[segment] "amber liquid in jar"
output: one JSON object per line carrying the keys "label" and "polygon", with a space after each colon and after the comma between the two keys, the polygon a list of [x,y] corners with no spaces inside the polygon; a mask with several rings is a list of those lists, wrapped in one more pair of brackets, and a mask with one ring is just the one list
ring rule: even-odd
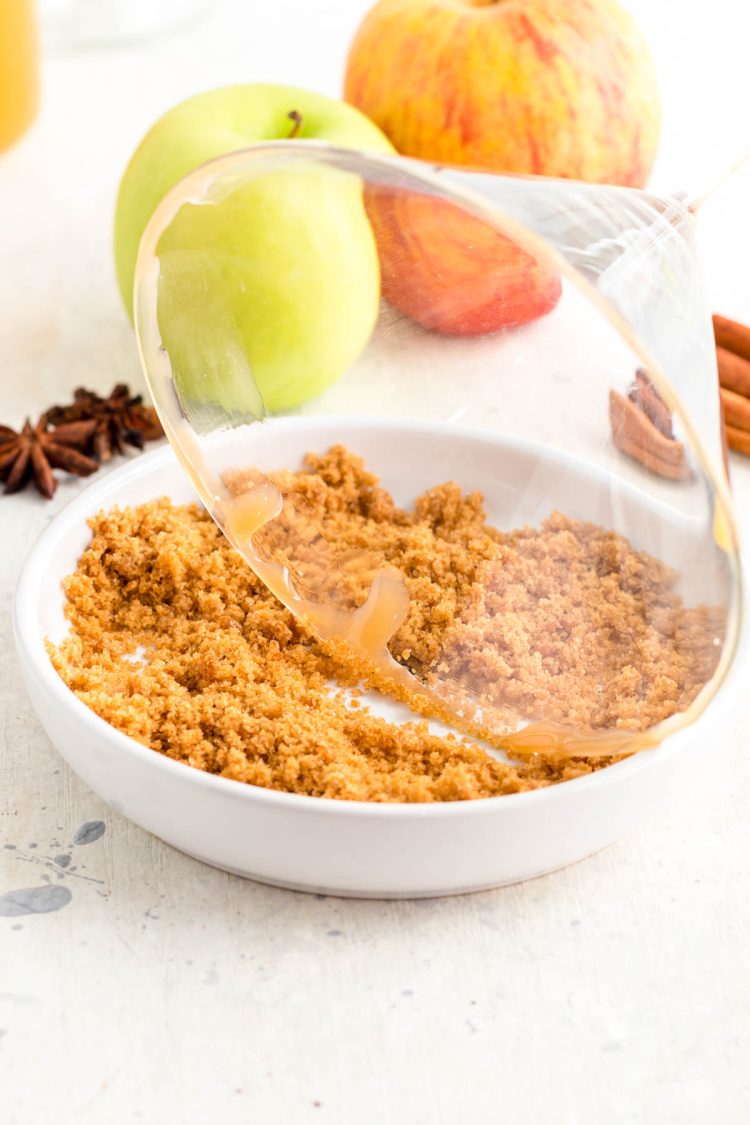
{"label": "amber liquid in jar", "polygon": [[38,73],[38,39],[33,0],[0,0],[0,152],[10,146],[25,132],[35,117],[38,105],[39,88]]}

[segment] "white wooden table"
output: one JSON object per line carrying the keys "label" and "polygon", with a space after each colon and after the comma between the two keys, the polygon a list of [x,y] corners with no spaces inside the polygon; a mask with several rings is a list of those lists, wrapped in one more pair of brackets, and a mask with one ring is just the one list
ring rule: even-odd
{"label": "white wooden table", "polygon": [[[35,535],[79,486],[74,481],[46,506],[30,492],[0,503],[0,891],[42,889],[18,901],[43,907],[59,895],[60,909],[0,917],[0,1121],[13,1125],[78,1122],[335,1122],[512,1122],[516,1125],[739,1124],[750,1120],[750,825],[750,695],[736,716],[734,737],[720,765],[638,833],[572,869],[519,886],[452,900],[386,903],[317,898],[259,886],[206,867],[170,849],[106,808],[59,760],[31,712],[16,667],[10,628],[10,599],[24,554]],[[104,389],[120,379],[142,386],[131,333],[118,305],[111,271],[110,217],[118,175],[139,135],[166,106],[201,88],[242,80],[279,80],[337,93],[347,40],[366,4],[353,0],[310,5],[283,0],[265,8],[235,0],[175,36],[138,49],[52,57],[47,61],[44,110],[33,132],[0,162],[0,421],[17,421],[82,383]],[[735,0],[696,2],[632,2],[651,35],[665,87],[666,127],[656,183],[699,187],[750,138],[743,18]],[[700,220],[711,298],[727,314],[750,320],[750,223],[745,206],[727,194]],[[732,459],[742,528],[750,547],[750,463]]]}

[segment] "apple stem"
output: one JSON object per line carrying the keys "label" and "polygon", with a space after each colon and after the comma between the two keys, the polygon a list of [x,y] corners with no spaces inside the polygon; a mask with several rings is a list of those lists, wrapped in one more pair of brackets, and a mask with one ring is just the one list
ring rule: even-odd
{"label": "apple stem", "polygon": [[288,117],[293,123],[292,129],[287,139],[295,139],[301,132],[303,121],[302,115],[296,109],[289,112]]}

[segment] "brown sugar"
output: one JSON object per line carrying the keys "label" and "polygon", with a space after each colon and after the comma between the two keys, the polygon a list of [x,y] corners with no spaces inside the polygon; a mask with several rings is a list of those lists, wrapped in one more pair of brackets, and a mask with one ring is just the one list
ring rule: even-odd
{"label": "brown sugar", "polygon": [[[399,723],[379,718],[359,699],[351,665],[314,639],[262,584],[204,511],[159,500],[92,519],[92,541],[65,585],[71,635],[50,652],[55,668],[79,698],[114,726],[154,750],[209,772],[264,787],[342,799],[408,802],[472,799],[537,788],[589,772],[614,760],[548,759],[533,754],[504,763],[467,738],[432,732],[424,720]],[[304,581],[315,596],[332,596],[353,608],[363,603],[376,570],[388,564],[401,571],[409,594],[409,613],[390,645],[393,655],[422,678],[439,677],[464,685],[494,708],[592,731],[613,728],[640,731],[688,706],[716,668],[723,626],[722,613],[709,607],[686,608],[674,591],[675,575],[659,561],[634,550],[617,534],[553,513],[540,528],[501,532],[487,524],[481,495],[462,495],[454,483],[442,484],[420,496],[412,511],[401,510],[357,457],[339,445],[321,456],[309,456],[305,470],[273,477],[286,499],[282,515],[262,531],[264,553],[299,564],[293,544],[304,538]],[[238,492],[255,478],[246,473],[232,482]]]}

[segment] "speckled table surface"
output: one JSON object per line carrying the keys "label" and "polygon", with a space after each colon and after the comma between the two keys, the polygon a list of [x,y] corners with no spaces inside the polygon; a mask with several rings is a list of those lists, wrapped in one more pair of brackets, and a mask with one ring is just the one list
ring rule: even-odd
{"label": "speckled table surface", "polygon": [[[46,506],[29,493],[0,501],[0,1073],[0,1118],[11,1125],[143,1122],[478,1122],[694,1125],[750,1119],[750,955],[746,938],[750,924],[750,700],[743,702],[718,768],[707,772],[661,815],[624,840],[573,868],[529,883],[463,898],[412,902],[356,902],[302,895],[249,883],[182,856],[108,809],[70,773],[40,729],[20,682],[10,631],[10,599],[28,544],[79,485],[70,483]],[[0,162],[0,416],[9,422],[65,393],[78,381],[104,389],[120,378],[141,386],[133,340],[117,303],[108,248],[111,206],[118,175],[139,134],[167,105],[202,87],[252,78],[285,80],[336,93],[346,44],[365,4],[340,2],[309,6],[284,0],[261,13],[238,0],[213,8],[203,22],[140,49],[53,56],[47,60],[44,108],[34,131]],[[657,183],[701,187],[740,147],[748,110],[741,30],[735,0],[715,0],[706,24],[703,4],[632,2],[651,35],[665,87],[666,125]],[[750,233],[744,204],[727,193],[706,210],[701,235],[712,302],[729,314],[750,321],[750,272],[745,267]],[[750,541],[750,463],[733,458],[734,487],[743,534]]]}

